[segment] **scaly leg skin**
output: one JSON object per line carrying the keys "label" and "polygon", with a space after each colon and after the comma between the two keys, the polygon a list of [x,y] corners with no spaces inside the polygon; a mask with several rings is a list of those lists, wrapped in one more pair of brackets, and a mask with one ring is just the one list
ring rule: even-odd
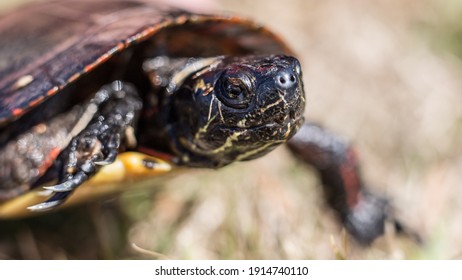
{"label": "scaly leg skin", "polygon": [[57,161],[61,163],[59,167],[61,171],[57,185],[45,187],[44,188],[54,193],[47,201],[27,208],[32,211],[44,211],[49,210],[63,203],[70,194],[98,171],[99,166],[110,164],[116,159],[120,149],[127,147],[134,139],[127,139],[126,134],[132,129],[142,105],[141,101],[135,88],[128,84],[118,81],[112,83],[101,88],[89,102],[88,106],[91,116],[91,120],[86,127],[78,128],[77,136],[72,139],[69,145],[60,155]]}
{"label": "scaly leg skin", "polygon": [[337,213],[348,232],[361,244],[367,245],[383,234],[386,221],[390,221],[394,226],[397,232],[404,232],[420,243],[420,236],[405,227],[393,217],[391,206],[386,198],[375,195],[366,188],[359,171],[359,164],[354,150],[347,142],[340,139],[331,133],[316,125],[307,123],[302,126],[299,131],[288,143],[289,149],[301,160],[316,168],[320,174],[327,202]]}

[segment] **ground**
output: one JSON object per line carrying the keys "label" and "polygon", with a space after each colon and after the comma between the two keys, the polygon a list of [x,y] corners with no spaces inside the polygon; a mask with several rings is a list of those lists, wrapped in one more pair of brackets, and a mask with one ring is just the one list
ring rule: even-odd
{"label": "ground", "polygon": [[218,171],[202,171],[179,176],[158,189],[127,193],[111,200],[72,209],[38,219],[0,224],[0,258],[148,258],[213,259],[320,259],[342,258],[363,259],[450,259],[462,257],[461,191],[458,187],[459,171],[462,167],[462,149],[459,144],[462,137],[462,84],[458,21],[462,8],[456,1],[372,1],[313,1],[298,0],[286,1],[224,1],[208,2],[207,6],[248,16],[276,31],[288,42],[302,62],[307,95],[306,118],[320,123],[351,141],[359,151],[363,164],[362,171],[372,189],[391,198],[398,217],[420,233],[425,238],[425,244],[419,246],[408,240],[390,234],[368,247],[361,247],[350,240],[345,243],[341,228],[332,213],[325,208],[315,171],[299,165],[282,147],[262,159],[233,165]]}

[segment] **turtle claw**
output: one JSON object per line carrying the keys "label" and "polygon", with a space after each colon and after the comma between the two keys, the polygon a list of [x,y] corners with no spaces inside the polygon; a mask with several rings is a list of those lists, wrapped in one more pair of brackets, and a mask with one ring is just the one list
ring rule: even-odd
{"label": "turtle claw", "polygon": [[112,150],[114,151],[110,151],[106,157],[107,158],[97,161],[92,162],[96,165],[103,166],[108,165],[114,162],[118,154],[118,151],[116,150]]}
{"label": "turtle claw", "polygon": [[53,195],[53,191],[51,190],[44,189],[46,190],[38,191],[36,194],[39,196],[47,197],[51,195],[52,193]]}
{"label": "turtle claw", "polygon": [[[77,188],[88,180],[99,171],[99,166],[111,164],[115,161],[120,149],[126,149],[124,136],[127,127],[132,127],[136,118],[137,112],[141,111],[142,103],[135,89],[131,86],[118,81],[102,88],[87,105],[100,109],[95,111],[85,111],[82,117],[91,118],[87,125],[77,132],[70,142],[67,148],[62,151],[58,159],[61,165],[58,169],[58,181],[56,185],[43,187],[43,193],[51,196],[45,202],[26,208],[32,211],[46,211],[63,204],[66,200]],[[125,145],[121,147],[121,142]]]}
{"label": "turtle claw", "polygon": [[99,166],[103,166],[108,165],[112,163],[111,161],[103,160],[99,161],[95,161],[94,164]]}
{"label": "turtle claw", "polygon": [[[28,210],[32,212],[43,212],[51,210],[55,208],[64,203],[67,198],[72,192],[73,191],[63,192],[55,192],[51,191],[52,195],[49,199],[44,202],[34,205],[27,207]],[[50,190],[45,190],[48,191]]]}
{"label": "turtle claw", "polygon": [[94,161],[93,164],[101,166],[108,165],[114,162],[118,154],[118,149],[120,145],[120,135],[118,134],[113,135],[108,141],[106,145],[106,154],[104,159],[98,161]]}
{"label": "turtle claw", "polygon": [[41,212],[50,210],[61,204],[61,201],[59,200],[55,200],[57,201],[49,201],[41,203],[27,207],[27,209],[33,212]]}
{"label": "turtle claw", "polygon": [[[94,171],[93,167],[92,169],[88,170],[83,169],[83,170],[77,173],[71,178],[67,180],[62,183],[52,186],[47,186],[43,187],[44,189],[53,191],[53,192],[57,193],[61,193],[70,192],[72,191],[79,186],[88,179],[89,175],[86,174],[89,173],[94,172]],[[86,167],[83,164],[81,168]]]}
{"label": "turtle claw", "polygon": [[87,179],[88,179],[88,175],[81,171],[76,174],[71,178],[62,183],[52,186],[47,186],[43,187],[43,191],[38,192],[39,195],[44,196],[52,195],[47,201],[34,205],[27,207],[27,209],[33,212],[42,212],[51,210],[62,204],[66,199],[73,191],[73,190],[79,186]]}
{"label": "turtle claw", "polygon": [[46,190],[52,191],[55,192],[66,192],[71,191],[76,187],[73,181],[66,181],[66,182],[56,185],[52,186],[48,186],[42,187]]}

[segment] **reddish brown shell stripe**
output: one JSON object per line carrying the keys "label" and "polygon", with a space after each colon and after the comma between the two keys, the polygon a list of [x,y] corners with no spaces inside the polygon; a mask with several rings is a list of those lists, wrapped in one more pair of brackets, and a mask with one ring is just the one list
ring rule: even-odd
{"label": "reddish brown shell stripe", "polygon": [[[243,43],[256,50],[273,48],[291,53],[281,40],[271,32],[249,20],[234,16],[220,15],[200,15],[156,6],[145,2],[131,1],[104,3],[97,2],[93,5],[86,5],[74,0],[37,4],[31,8],[17,11],[0,19],[0,126],[17,119],[31,108],[43,102],[77,80],[84,74],[91,71],[128,47],[148,39],[164,27],[181,26],[187,23],[199,24],[207,22],[219,25],[221,23],[239,26],[244,30],[250,30],[265,40],[249,40]],[[65,9],[86,16],[82,19],[65,19],[48,11],[63,9],[63,2],[67,3]],[[19,88],[14,86],[25,74],[33,77],[31,82]]]}

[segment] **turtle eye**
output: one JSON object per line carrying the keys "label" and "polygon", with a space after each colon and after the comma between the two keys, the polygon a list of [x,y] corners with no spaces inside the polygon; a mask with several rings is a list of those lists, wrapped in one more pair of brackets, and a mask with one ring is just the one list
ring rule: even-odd
{"label": "turtle eye", "polygon": [[228,106],[237,109],[245,109],[250,105],[251,101],[251,95],[249,90],[242,78],[235,78],[227,77],[222,80],[222,84],[219,91],[217,95],[218,99],[223,103]]}
{"label": "turtle eye", "polygon": [[244,96],[245,90],[246,90],[244,86],[239,84],[235,84],[229,80],[225,82],[225,90],[228,98],[229,97],[231,99],[236,99],[242,97],[243,94]]}

